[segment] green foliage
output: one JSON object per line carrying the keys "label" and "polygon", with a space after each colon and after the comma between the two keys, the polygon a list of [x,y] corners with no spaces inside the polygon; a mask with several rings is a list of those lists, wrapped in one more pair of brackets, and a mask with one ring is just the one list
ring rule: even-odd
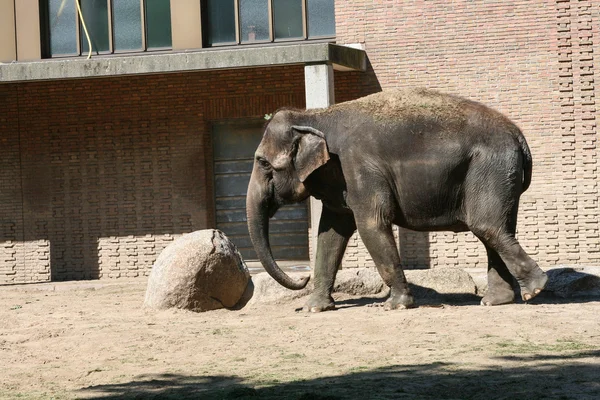
{"label": "green foliage", "polygon": [[564,340],[558,339],[555,344],[538,344],[528,341],[519,343],[514,341],[500,342],[496,344],[498,348],[497,352],[503,355],[509,354],[520,355],[524,354],[543,353],[549,352],[554,353],[561,353],[565,352],[590,349],[592,347],[584,343],[568,340]]}

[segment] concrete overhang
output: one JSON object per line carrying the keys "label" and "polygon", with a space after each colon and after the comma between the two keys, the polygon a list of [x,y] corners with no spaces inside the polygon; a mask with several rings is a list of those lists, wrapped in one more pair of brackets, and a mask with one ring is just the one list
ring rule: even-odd
{"label": "concrete overhang", "polygon": [[364,50],[330,43],[303,43],[298,44],[256,47],[233,47],[225,49],[211,49],[177,53],[169,53],[120,56],[96,56],[89,59],[77,58],[54,60],[49,59],[32,62],[19,62],[0,64],[0,83],[104,77],[144,74],[154,74],[210,70],[249,68],[292,65],[321,64],[332,64],[334,69],[346,71],[366,71],[366,55]]}

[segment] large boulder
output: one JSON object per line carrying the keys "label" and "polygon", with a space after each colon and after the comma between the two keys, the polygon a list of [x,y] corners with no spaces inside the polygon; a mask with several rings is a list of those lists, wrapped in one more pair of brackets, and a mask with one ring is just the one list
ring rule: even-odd
{"label": "large boulder", "polygon": [[178,308],[200,312],[223,308],[232,308],[236,306],[244,294],[250,280],[250,276],[247,268],[235,246],[221,231],[213,229],[194,231],[179,238],[165,248],[161,253],[155,263],[150,274],[145,299],[145,306],[154,309]]}

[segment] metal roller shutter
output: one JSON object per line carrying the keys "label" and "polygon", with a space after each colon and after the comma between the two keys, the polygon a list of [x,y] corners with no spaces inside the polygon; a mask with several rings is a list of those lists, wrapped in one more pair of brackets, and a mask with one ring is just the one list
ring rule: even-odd
{"label": "metal roller shutter", "polygon": [[[253,164],[254,153],[262,137],[263,130],[262,123],[252,123],[244,124],[233,123],[213,125],[213,132],[216,218],[217,228],[223,231],[235,244],[244,258],[249,261],[257,258],[248,233],[246,218],[246,195]],[[282,207],[270,221],[270,243],[275,258],[279,260],[308,260],[308,212],[306,202],[299,204]]]}

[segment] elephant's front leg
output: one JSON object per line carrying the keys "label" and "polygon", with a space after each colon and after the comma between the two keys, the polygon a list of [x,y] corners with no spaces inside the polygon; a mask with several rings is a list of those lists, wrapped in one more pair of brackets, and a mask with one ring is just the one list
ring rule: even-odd
{"label": "elephant's front leg", "polygon": [[385,223],[378,218],[366,215],[364,218],[357,218],[358,230],[362,240],[373,259],[380,275],[385,283],[390,287],[390,295],[384,306],[385,311],[389,310],[410,308],[414,307],[414,299],[410,291],[402,268],[398,251],[394,238],[391,224]]}
{"label": "elephant's front leg", "polygon": [[317,312],[334,309],[335,305],[334,301],[331,295],[333,290],[336,274],[343,257],[346,247],[350,238],[357,228],[351,214],[338,214],[333,212],[326,207],[323,207],[319,227],[317,247],[314,276],[314,291],[304,307],[304,311]]}

